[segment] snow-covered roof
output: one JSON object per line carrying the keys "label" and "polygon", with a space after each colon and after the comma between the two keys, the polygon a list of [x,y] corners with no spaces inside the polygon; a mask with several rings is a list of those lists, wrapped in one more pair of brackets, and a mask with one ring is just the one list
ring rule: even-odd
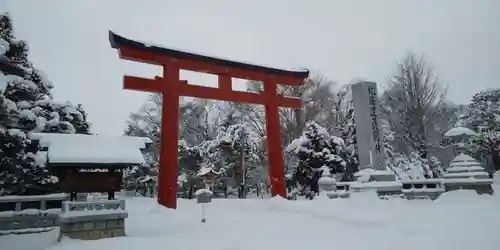
{"label": "snow-covered roof", "polygon": [[213,194],[213,192],[207,189],[199,189],[195,192],[195,196],[199,196],[203,194],[209,195],[212,196]]}
{"label": "snow-covered roof", "polygon": [[[128,39],[109,31],[109,41],[112,48],[119,49],[124,47],[133,48],[139,50],[151,52],[156,54],[160,54],[179,59],[186,59],[196,61],[200,61],[225,67],[261,72],[278,76],[291,77],[304,79],[309,76],[309,71],[304,69],[298,70],[287,70],[274,68],[267,66],[252,64],[225,59],[218,57],[214,57],[196,53],[173,49],[165,48],[163,46],[154,44],[149,42],[139,41]],[[293,84],[283,83],[289,85],[302,85],[303,81]]]}
{"label": "snow-covered roof", "polygon": [[68,141],[80,140],[84,141],[93,140],[108,141],[115,140],[113,141],[119,140],[129,144],[131,143],[137,147],[137,148],[142,149],[146,147],[146,145],[152,143],[152,139],[145,137],[123,136],[115,136],[97,135],[75,134],[68,134],[46,133],[30,133],[29,136],[30,139],[39,141],[40,146],[44,147],[48,147],[53,143],[59,143]]}
{"label": "snow-covered roof", "polygon": [[197,174],[197,176],[203,176],[209,173],[212,173],[217,175],[220,173],[216,171],[215,171],[213,167],[205,167],[201,168]]}
{"label": "snow-covered roof", "polygon": [[445,137],[452,137],[464,135],[474,136],[478,134],[470,129],[463,127],[456,127],[451,129],[444,134]]}
{"label": "snow-covered roof", "polygon": [[137,165],[145,162],[140,149],[145,147],[145,144],[150,142],[149,138],[118,136],[109,136],[70,134],[34,133],[28,136],[34,140],[39,140],[40,146],[48,148],[47,159],[49,163],[83,163],[106,164],[124,164]]}

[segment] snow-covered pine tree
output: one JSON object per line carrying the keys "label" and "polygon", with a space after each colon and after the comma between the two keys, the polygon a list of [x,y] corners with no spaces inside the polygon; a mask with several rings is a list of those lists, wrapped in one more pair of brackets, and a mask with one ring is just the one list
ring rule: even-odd
{"label": "snow-covered pine tree", "polygon": [[358,149],[357,144],[357,138],[355,124],[354,113],[354,109],[351,104],[345,113],[345,117],[340,128],[342,129],[341,136],[345,144],[345,149],[343,153],[343,157],[346,162],[346,168],[341,180],[344,181],[354,181],[354,175],[359,169]]}
{"label": "snow-covered pine tree", "polygon": [[50,91],[53,87],[42,72],[34,68],[32,64],[28,59],[28,43],[16,39],[13,32],[12,19],[8,13],[0,15],[0,143],[0,195],[17,194],[39,194],[50,192],[55,186],[57,179],[45,166],[45,158],[31,142],[27,137],[28,132],[76,133],[88,133],[90,127],[86,120],[86,115],[80,106],[75,107],[69,102],[61,104],[53,101]]}
{"label": "snow-covered pine tree", "polygon": [[154,176],[149,167],[142,165],[139,166],[134,166],[124,169],[123,174],[123,180],[122,187],[126,190],[131,190],[140,191],[144,196],[145,194],[145,190],[144,183],[140,181],[148,180],[152,178],[154,178]]}
{"label": "snow-covered pine tree", "polygon": [[260,161],[262,157],[259,157],[261,137],[253,131],[252,127],[241,119],[239,111],[230,111],[221,125],[217,132],[217,139],[219,148],[224,160],[222,168],[223,168],[225,174],[234,178],[235,182],[239,184],[238,194],[240,198],[246,197],[245,186],[250,175],[254,174],[258,171],[258,167],[262,165]]}
{"label": "snow-covered pine tree", "polygon": [[192,200],[194,192],[195,177],[199,172],[202,167],[203,163],[203,159],[202,155],[201,148],[197,146],[190,146],[183,140],[179,140],[178,147],[179,153],[178,157],[179,161],[180,175],[184,177],[180,184],[183,190],[183,191],[187,192],[187,198]]}
{"label": "snow-covered pine tree", "polygon": [[491,89],[485,90],[475,94],[472,99],[471,103],[468,105],[466,114],[462,118],[462,123],[465,123],[466,126],[480,132],[480,130],[496,130],[500,125],[500,88],[495,89]]}
{"label": "snow-covered pine tree", "polygon": [[479,132],[479,136],[473,138],[473,144],[478,152],[484,156],[490,157],[496,171],[500,170],[500,88],[498,89],[491,89],[479,92],[473,96],[472,101],[469,105],[467,112],[462,121],[467,127],[472,128]]}
{"label": "snow-covered pine tree", "polygon": [[286,149],[286,151],[294,154],[299,160],[294,177],[297,184],[301,186],[301,193],[312,199],[319,191],[318,181],[322,173],[321,169],[324,165],[329,168],[331,174],[338,174],[344,172],[347,164],[344,158],[346,154],[344,141],[340,138],[335,136],[330,136],[326,130],[315,122],[310,120],[306,125],[301,137],[292,141]]}
{"label": "snow-covered pine tree", "polygon": [[396,157],[394,166],[395,165],[393,169],[396,173],[397,177],[402,180],[412,180],[427,179],[433,177],[432,172],[430,168],[430,165],[427,159],[420,156],[419,152],[411,152],[408,157],[404,156]]}

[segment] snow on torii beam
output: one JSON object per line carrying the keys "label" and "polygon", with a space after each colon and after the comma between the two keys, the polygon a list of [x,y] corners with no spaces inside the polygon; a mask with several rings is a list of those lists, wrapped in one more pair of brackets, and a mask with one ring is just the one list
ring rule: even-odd
{"label": "snow on torii beam", "polygon": [[[178,146],[179,96],[185,96],[264,105],[266,114],[266,127],[269,163],[270,167],[269,171],[273,195],[286,196],[284,166],[281,142],[280,124],[278,107],[300,108],[301,104],[300,100],[296,98],[288,98],[277,94],[277,84],[300,86],[309,75],[309,71],[290,71],[232,61],[154,46],[122,37],[110,31],[109,40],[112,48],[118,49],[120,58],[128,60],[163,66],[163,77],[157,77],[150,79],[128,76],[124,76],[124,88],[134,90],[162,93],[162,129],[161,136],[158,199],[159,204],[172,208],[176,208],[176,201],[178,170]],[[179,80],[179,74],[181,69],[218,75],[219,88],[190,85],[185,81]],[[260,93],[252,93],[232,91],[232,77],[250,80],[263,81],[264,91]]]}

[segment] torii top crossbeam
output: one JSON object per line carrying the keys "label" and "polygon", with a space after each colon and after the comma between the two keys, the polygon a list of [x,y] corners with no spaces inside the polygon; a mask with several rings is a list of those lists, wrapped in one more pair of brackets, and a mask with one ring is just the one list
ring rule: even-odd
{"label": "torii top crossbeam", "polygon": [[[177,50],[159,47],[155,45],[151,45],[147,43],[131,40],[118,35],[110,31],[109,36],[111,47],[119,50],[120,56],[123,59],[143,62],[153,64],[162,65],[165,57],[179,60],[179,64],[180,68],[188,70],[209,73],[218,75],[225,74],[229,74],[233,77],[242,79],[262,81],[266,80],[270,77],[274,77],[280,79],[279,84],[298,86],[304,84],[304,79],[309,76],[309,71],[305,70],[297,71],[292,71],[267,67],[239,62]],[[134,52],[141,51],[140,55]]]}
{"label": "torii top crossbeam", "polygon": [[[140,62],[163,66],[163,76],[150,79],[128,76],[124,76],[124,89],[154,92],[159,92],[163,94],[162,107],[162,127],[158,199],[159,203],[171,208],[176,208],[177,177],[178,173],[178,142],[179,97],[183,96],[258,104],[264,105],[266,112],[266,127],[270,176],[273,195],[286,196],[284,177],[284,167],[281,144],[280,122],[278,111],[279,107],[299,108],[301,104],[301,99],[281,96],[276,93],[278,84],[294,86],[301,86],[309,75],[309,71],[290,71],[238,62],[160,47],[122,37],[110,31],[109,36],[111,47],[119,51],[120,58]],[[179,79],[179,73],[181,69],[218,75],[218,88],[193,85]],[[232,90],[232,78],[263,81],[264,91],[260,93],[251,93]]]}

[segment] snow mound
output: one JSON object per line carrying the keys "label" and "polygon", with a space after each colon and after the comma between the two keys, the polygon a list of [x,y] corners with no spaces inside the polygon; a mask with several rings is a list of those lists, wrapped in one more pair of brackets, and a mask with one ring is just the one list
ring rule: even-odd
{"label": "snow mound", "polygon": [[435,202],[440,203],[463,203],[465,199],[466,200],[479,200],[491,195],[478,195],[476,191],[474,190],[458,190],[456,191],[452,191],[443,193]]}

